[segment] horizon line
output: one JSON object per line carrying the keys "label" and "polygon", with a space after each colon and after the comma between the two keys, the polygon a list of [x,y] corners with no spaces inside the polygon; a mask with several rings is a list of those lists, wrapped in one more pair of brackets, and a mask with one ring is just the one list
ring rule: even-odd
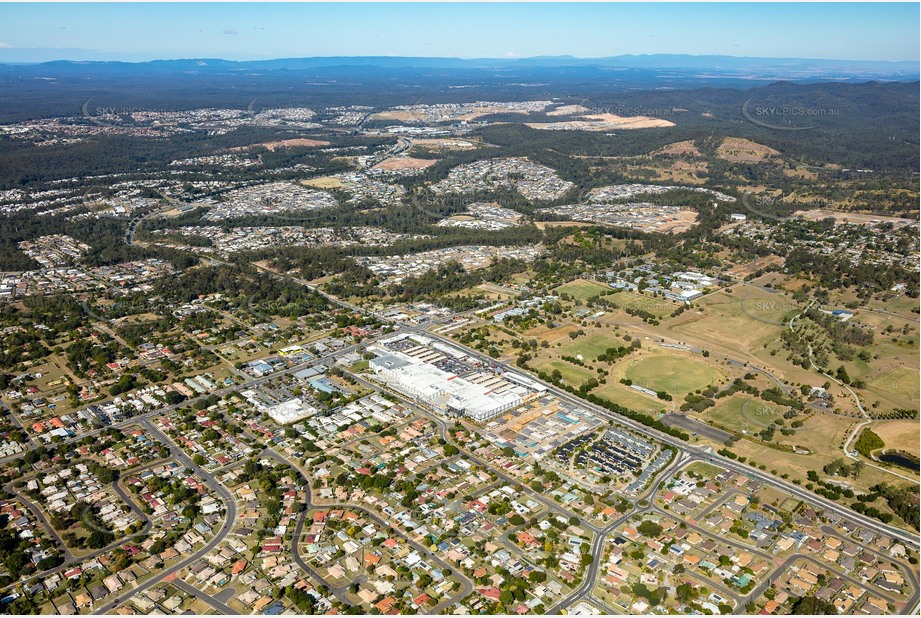
{"label": "horizon line", "polygon": [[[581,61],[602,60],[625,58],[682,57],[691,58],[728,58],[740,60],[750,60],[806,61],[836,63],[887,64],[902,64],[911,63],[921,67],[921,59],[890,60],[870,60],[798,57],[788,56],[738,56],[727,54],[655,53],[621,54],[606,56],[577,56],[570,54],[525,56],[517,57],[487,56],[455,56],[382,54],[283,56],[266,58],[234,59],[217,56],[157,57],[141,60],[100,59],[84,60],[63,57],[49,60],[29,60],[6,61],[1,58],[4,52],[23,52],[31,49],[40,52],[43,48],[0,47],[0,64],[30,65],[45,64],[59,62],[88,63],[104,63],[115,62],[129,64],[140,64],[156,62],[197,61],[216,61],[238,63],[322,59],[404,59],[437,60],[516,62],[535,60],[562,60],[569,59]],[[102,54],[119,55],[119,52],[105,52],[82,48],[73,48],[73,51]]]}

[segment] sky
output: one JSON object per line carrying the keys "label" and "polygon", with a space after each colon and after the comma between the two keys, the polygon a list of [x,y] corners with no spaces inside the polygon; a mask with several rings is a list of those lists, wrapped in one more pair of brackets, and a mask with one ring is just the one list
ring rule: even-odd
{"label": "sky", "polygon": [[155,4],[111,3],[0,3],[0,61],[25,62],[56,60],[141,60],[191,58],[218,58],[240,60],[320,56],[421,56],[476,58],[508,58],[561,55],[589,58],[630,54],[677,54],[856,60],[919,60],[919,3],[580,3],[163,3]]}

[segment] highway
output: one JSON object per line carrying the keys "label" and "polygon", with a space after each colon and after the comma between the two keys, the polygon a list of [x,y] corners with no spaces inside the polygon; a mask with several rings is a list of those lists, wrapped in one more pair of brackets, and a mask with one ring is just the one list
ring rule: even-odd
{"label": "highway", "polygon": [[[880,533],[888,534],[918,551],[921,544],[916,533],[892,526],[866,516],[775,476],[703,448],[689,444],[672,436],[610,412],[585,400],[575,397],[527,371],[531,379],[545,386],[549,392],[566,401],[589,409],[601,416],[646,435],[651,436],[701,460],[717,464],[734,472],[755,478],[767,484],[780,488],[794,496],[816,505],[821,508]],[[481,353],[450,338],[426,329],[403,324],[400,329],[439,340],[442,343],[464,350],[471,356],[507,371],[522,372],[519,368],[485,357]],[[339,299],[300,279],[296,280],[338,305],[361,313],[370,314],[383,321],[389,321],[386,317]],[[765,372],[777,383],[775,375]],[[753,370],[761,369],[748,365]]]}
{"label": "highway", "polygon": [[[590,409],[600,416],[655,438],[677,449],[681,455],[678,462],[687,462],[692,458],[717,464],[725,468],[782,489],[788,493],[866,527],[891,536],[916,549],[920,546],[916,535],[867,517],[760,470],[690,444],[626,418],[615,415],[602,408],[572,395],[531,375],[532,379],[542,383],[550,393],[567,402]],[[554,614],[583,598],[590,597],[600,564],[601,549],[606,536],[614,526],[599,529],[592,524],[579,518],[587,527],[595,532],[592,551],[596,559],[590,566],[582,585],[554,609]],[[508,371],[519,372],[518,368],[483,357],[480,353],[449,338],[429,330],[401,324],[402,330],[434,338],[444,343],[464,350],[470,355]],[[297,279],[297,281],[322,295],[335,304],[365,314],[370,313],[361,307],[340,300],[310,285],[305,281]],[[786,392],[790,388],[766,370],[726,357],[726,361],[746,366],[767,376]],[[445,426],[443,421],[417,406],[412,406],[438,422],[444,437]],[[547,502],[542,496],[535,496],[546,506],[559,510],[559,505]],[[501,479],[521,485],[516,481],[499,473]],[[915,599],[918,594],[918,583],[914,581]],[[374,317],[386,321],[384,317],[375,313]],[[693,351],[703,352],[694,347]],[[360,380],[372,386],[368,381]]]}
{"label": "highway", "polygon": [[[653,438],[676,449],[681,455],[663,474],[671,472],[677,466],[696,460],[706,461],[781,489],[822,509],[868,528],[895,538],[916,550],[919,546],[918,536],[914,533],[884,524],[753,467],[687,443],[674,437],[613,413],[570,394],[529,374],[530,378],[544,385],[549,393],[564,401],[590,410],[599,416]],[[170,575],[187,568],[220,544],[231,530],[236,519],[236,506],[231,493],[210,474],[194,464],[171,440],[148,421],[153,415],[164,415],[175,409],[185,407],[208,395],[203,395],[176,405],[154,410],[111,426],[143,425],[174,453],[174,457],[201,477],[221,498],[225,505],[227,516],[221,528],[206,545],[183,560],[136,587],[130,594],[137,594],[157,584]],[[602,529],[579,518],[587,528],[593,531],[592,554],[596,559],[589,566],[581,586],[550,611],[556,613],[584,598],[590,598],[600,564],[605,538],[615,527],[638,512],[635,502],[633,509]],[[424,335],[465,351],[470,355],[505,371],[524,373],[521,369],[482,356],[479,352],[432,331],[408,325],[399,325],[401,331]],[[321,359],[313,359],[286,370],[216,391],[218,396],[234,391],[250,388],[317,363]],[[300,279],[261,269],[272,275],[295,280],[340,306],[387,321],[385,317],[334,297]],[[767,376],[785,391],[788,387],[766,370],[725,357],[726,361],[746,366]],[[525,488],[525,492],[553,510],[566,512],[561,506]],[[365,508],[349,504],[337,505],[322,506],[341,506],[363,511],[371,518],[389,528],[390,524]],[[118,598],[100,607],[94,613],[107,613],[125,600]],[[443,420],[413,405],[416,409],[437,422],[444,438],[446,425]],[[301,516],[295,530],[295,549],[305,522]],[[520,486],[519,482],[498,471],[492,471],[505,481]],[[366,342],[338,351],[335,356],[364,347]],[[917,604],[918,590],[917,578],[913,578],[914,592],[912,605]],[[102,430],[95,430],[65,441],[69,443]],[[294,549],[295,559],[301,567],[306,566]],[[468,453],[472,461],[484,465],[483,461]],[[303,470],[282,457],[287,462],[307,477]],[[653,483],[648,493],[654,495],[657,484]],[[15,460],[21,456],[3,458],[0,462]],[[466,593],[472,592],[472,585],[466,581]],[[210,603],[216,610],[218,601]],[[698,347],[691,351],[703,352]]]}
{"label": "highway", "polygon": [[[531,379],[547,387],[548,392],[569,403],[590,409],[597,414],[614,422],[655,438],[703,461],[708,461],[740,474],[755,478],[769,485],[781,488],[788,493],[863,526],[894,537],[918,551],[919,541],[917,534],[885,524],[879,521],[860,514],[845,506],[836,503],[768,473],[697,446],[692,445],[670,435],[643,425],[628,418],[617,415],[541,380],[537,377],[529,373]],[[437,339],[441,342],[463,350],[472,356],[507,371],[522,372],[520,368],[484,357],[478,352],[454,340],[426,330],[404,325],[403,330]]]}

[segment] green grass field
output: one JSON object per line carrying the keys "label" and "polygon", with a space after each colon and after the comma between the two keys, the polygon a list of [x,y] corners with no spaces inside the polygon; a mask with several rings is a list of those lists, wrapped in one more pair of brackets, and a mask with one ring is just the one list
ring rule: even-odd
{"label": "green grass field", "polygon": [[569,295],[573,299],[584,300],[607,291],[611,291],[611,288],[603,284],[597,282],[579,279],[562,285],[554,289],[554,293],[558,295],[562,293]]}
{"label": "green grass field", "polygon": [[682,304],[662,298],[659,298],[629,291],[620,291],[608,298],[615,302],[619,307],[645,311],[659,318],[667,316],[674,312]]}
{"label": "green grass field", "polygon": [[564,344],[559,350],[561,355],[576,357],[581,354],[586,362],[595,361],[599,355],[605,352],[607,348],[613,347],[628,346],[629,344],[619,337],[610,334],[599,333],[592,331],[567,344]]}
{"label": "green grass field", "polygon": [[656,413],[664,407],[664,402],[658,402],[649,397],[643,395],[638,392],[634,391],[623,385],[616,383],[612,384],[610,382],[592,391],[596,395],[617,404],[639,412]]}
{"label": "green grass field", "polygon": [[727,430],[740,432],[746,430],[750,433],[758,432],[776,419],[777,415],[769,414],[778,406],[753,398],[745,393],[733,395],[727,399],[718,400],[718,404],[706,412],[706,418],[714,423],[726,428]]}
{"label": "green grass field", "polygon": [[765,344],[776,342],[784,326],[784,319],[789,311],[794,310],[795,305],[782,294],[771,295],[749,289],[738,291],[738,296],[721,291],[706,296],[695,302],[695,306],[703,309],[702,314],[696,311],[686,312],[667,328],[678,338],[692,341],[704,348],[713,345],[729,347],[743,353],[757,351]]}
{"label": "green grass field", "polygon": [[682,395],[718,382],[721,376],[713,369],[703,362],[682,356],[672,356],[656,354],[631,362],[626,371],[626,376],[636,384],[655,391],[664,391],[674,395]]}
{"label": "green grass field", "polygon": [[550,374],[554,369],[559,370],[562,375],[564,380],[574,387],[577,387],[590,378],[597,377],[596,373],[586,369],[561,360],[553,360],[539,365],[539,368]]}
{"label": "green grass field", "polygon": [[918,373],[900,367],[896,367],[886,371],[884,371],[869,381],[870,385],[883,391],[889,391],[912,399],[916,402],[919,398],[919,388]]}
{"label": "green grass field", "polygon": [[709,478],[713,478],[723,472],[723,469],[711,464],[704,462],[695,462],[686,468],[687,471]]}

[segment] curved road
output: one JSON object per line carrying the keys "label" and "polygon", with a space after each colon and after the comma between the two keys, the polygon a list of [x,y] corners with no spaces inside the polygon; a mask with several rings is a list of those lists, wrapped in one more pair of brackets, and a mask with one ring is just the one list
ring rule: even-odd
{"label": "curved road", "polygon": [[[468,579],[425,547],[410,538],[398,527],[365,507],[346,502],[316,504],[311,501],[309,488],[307,494],[307,504],[299,519],[292,542],[294,556],[296,561],[306,572],[314,575],[319,581],[326,582],[320,577],[303,561],[299,554],[299,543],[307,511],[318,508],[327,509],[348,509],[361,512],[366,516],[374,521],[385,530],[393,530],[395,534],[401,536],[406,544],[412,547],[422,555],[435,562],[444,570],[451,570],[460,580],[461,590],[450,598],[446,599],[430,610],[431,614],[438,614],[445,608],[457,603],[473,591],[473,585]],[[269,454],[279,461],[288,465],[299,472],[309,486],[309,477],[302,467],[273,450],[269,450]],[[329,587],[343,603],[351,605],[345,596],[345,591],[348,587],[336,589]]]}
{"label": "curved road", "polygon": [[[890,535],[917,550],[919,546],[919,540],[917,534],[881,522],[856,512],[846,506],[834,502],[754,467],[690,444],[663,432],[651,428],[625,417],[617,415],[541,380],[533,374],[529,374],[530,379],[545,386],[548,392],[565,401],[591,410],[600,416],[655,438],[659,441],[674,447],[701,460],[715,463],[725,469],[757,479],[769,485],[777,487],[828,512],[832,512],[870,529]],[[435,333],[403,324],[402,330],[424,335],[465,351],[475,358],[481,358],[480,353],[458,342]],[[519,368],[490,359],[490,363],[506,371],[521,372]]]}
{"label": "curved road", "polygon": [[[224,520],[221,529],[200,549],[179,562],[170,568],[159,572],[153,577],[138,585],[129,591],[125,589],[124,593],[132,597],[158,584],[170,575],[177,574],[196,562],[223,542],[232,529],[237,517],[236,504],[232,495],[226,487],[215,479],[213,475],[200,468],[165,434],[146,419],[141,423],[165,445],[169,446],[175,459],[196,473],[207,485],[220,496],[225,506]],[[95,610],[92,614],[105,614],[119,606],[126,599],[119,597]]]}

